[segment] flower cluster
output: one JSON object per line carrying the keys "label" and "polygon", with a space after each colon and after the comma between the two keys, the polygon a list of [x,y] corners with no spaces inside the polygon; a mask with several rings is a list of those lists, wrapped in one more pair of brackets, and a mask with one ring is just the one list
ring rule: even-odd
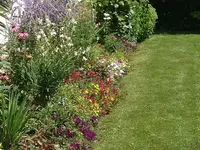
{"label": "flower cluster", "polygon": [[[66,139],[67,137],[69,144],[69,145],[67,149],[72,150],[87,150],[89,149],[86,143],[85,142],[81,142],[79,135],[81,134],[82,135],[84,139],[81,140],[85,141],[85,140],[89,142],[97,140],[96,139],[96,133],[90,128],[93,126],[97,123],[97,119],[98,120],[96,116],[92,116],[90,119],[86,120],[84,120],[78,117],[72,118],[72,122],[74,123],[74,126],[70,128],[68,127],[60,127],[56,129],[56,134],[61,138]],[[51,113],[51,119],[55,121],[56,125],[58,125],[58,121],[59,119],[58,115],[55,111],[52,115]],[[57,118],[58,120],[56,120]]]}
{"label": "flower cluster", "polygon": [[107,69],[109,73],[111,79],[114,80],[117,78],[122,77],[124,76],[125,72],[124,68],[127,67],[125,66],[127,65],[120,60],[115,61],[117,62],[113,62],[107,66]]}
{"label": "flower cluster", "polygon": [[83,121],[79,118],[73,118],[73,120],[79,129],[80,132],[84,135],[85,139],[89,140],[87,141],[92,141],[96,140],[96,136],[95,132],[89,129],[89,123],[87,121]]}
{"label": "flower cluster", "polygon": [[98,64],[103,66],[106,67],[106,70],[109,75],[110,79],[113,81],[115,81],[122,77],[126,74],[126,71],[128,67],[126,60],[122,59],[110,58],[109,55],[104,55],[106,56],[102,56],[98,62]]}
{"label": "flower cluster", "polygon": [[11,28],[11,31],[13,31],[13,33],[17,33],[17,36],[19,40],[23,40],[27,39],[28,35],[29,36],[28,32],[24,31],[20,31],[20,26],[16,24],[17,25],[13,25]]}

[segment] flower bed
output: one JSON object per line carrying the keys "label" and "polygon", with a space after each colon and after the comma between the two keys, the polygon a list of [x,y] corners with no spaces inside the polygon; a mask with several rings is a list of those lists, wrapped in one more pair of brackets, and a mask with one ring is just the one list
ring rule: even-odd
{"label": "flower bed", "polygon": [[[11,26],[8,43],[5,44],[1,54],[1,61],[0,84],[2,88],[0,95],[1,122],[0,130],[3,134],[0,135],[0,140],[1,146],[5,149],[33,150],[37,149],[44,150],[64,149],[71,150],[85,150],[92,149],[91,142],[98,140],[98,136],[95,132],[95,128],[101,118],[110,113],[115,105],[120,101],[121,95],[119,85],[120,79],[127,73],[128,63],[125,50],[131,50],[136,48],[136,42],[122,37],[116,36],[117,34],[101,35],[106,28],[96,21],[94,9],[88,4],[92,3],[73,1],[68,2],[64,8],[62,4],[55,1],[44,2],[35,0],[31,5],[26,5],[24,15],[20,18],[21,22]],[[31,7],[32,5],[39,7]]]}
{"label": "flower bed", "polygon": [[[113,106],[116,105],[120,98],[120,90],[118,86],[118,82],[120,78],[124,76],[127,68],[126,61],[125,59],[119,59],[109,55],[104,55],[100,57],[98,62],[93,62],[92,66],[88,68],[86,67],[92,64],[88,64],[84,67],[76,69],[65,78],[64,81],[58,90],[56,94],[48,104],[47,106],[40,109],[35,110],[30,114],[34,114],[34,119],[30,119],[28,123],[27,122],[28,137],[26,136],[22,137],[20,144],[20,149],[30,149],[30,147],[33,149],[39,148],[44,149],[47,147],[50,149],[69,149],[82,150],[91,149],[91,142],[97,140],[98,137],[95,132],[95,128],[100,118],[108,114],[112,111]],[[114,68],[109,67],[113,64],[115,64]],[[35,140],[28,140],[32,138]],[[32,131],[34,133],[32,136]]]}

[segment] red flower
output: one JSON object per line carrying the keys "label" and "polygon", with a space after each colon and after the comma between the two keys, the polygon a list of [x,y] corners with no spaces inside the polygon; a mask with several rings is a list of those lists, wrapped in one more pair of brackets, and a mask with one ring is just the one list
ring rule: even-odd
{"label": "red flower", "polygon": [[81,78],[79,74],[80,73],[76,71],[71,74],[70,75],[71,78],[75,80],[77,80]]}
{"label": "red flower", "polygon": [[70,83],[70,79],[68,78],[66,78],[65,81],[65,83]]}
{"label": "red flower", "polygon": [[60,136],[63,132],[63,129],[59,128],[58,127],[57,132]]}
{"label": "red flower", "polygon": [[88,73],[89,78],[90,77],[94,77],[95,76],[95,72],[91,71]]}

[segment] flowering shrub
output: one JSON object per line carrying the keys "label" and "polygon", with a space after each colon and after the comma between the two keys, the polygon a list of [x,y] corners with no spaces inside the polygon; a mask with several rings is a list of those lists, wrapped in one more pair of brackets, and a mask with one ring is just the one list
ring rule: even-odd
{"label": "flowering shrub", "polygon": [[117,34],[121,37],[125,37],[131,42],[136,40],[140,41],[143,40],[152,34],[157,16],[157,15],[154,8],[150,5],[148,0],[119,0],[121,1],[115,0],[104,0],[106,1],[98,0],[89,0],[94,6],[97,12],[97,23],[100,23],[102,27],[103,25],[103,30],[101,30],[101,37],[106,37],[104,36],[110,34],[114,33]]}
{"label": "flowering shrub", "polygon": [[36,17],[34,21],[38,28],[32,29],[22,24],[21,26],[15,25],[11,28],[12,34],[9,45],[10,57],[12,72],[11,76],[11,80],[14,85],[17,85],[24,95],[29,95],[29,97],[33,97],[33,100],[41,104],[45,104],[55,93],[59,85],[63,78],[69,74],[73,68],[77,67],[89,60],[92,52],[93,43],[95,43],[95,35],[93,31],[95,31],[95,24],[89,17],[86,23],[86,21],[77,22],[72,16],[65,15],[67,16],[57,23],[55,23],[48,15],[43,17]]}

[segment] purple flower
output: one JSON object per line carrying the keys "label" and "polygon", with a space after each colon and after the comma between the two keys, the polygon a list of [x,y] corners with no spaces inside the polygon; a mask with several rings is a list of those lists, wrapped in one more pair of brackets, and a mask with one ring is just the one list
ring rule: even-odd
{"label": "purple flower", "polygon": [[[56,22],[62,21],[65,16],[66,16],[67,12],[66,5],[69,1],[70,0],[64,0],[60,1],[50,0],[43,1],[39,0],[23,0],[25,5],[24,4],[24,9],[23,22],[27,21],[31,21],[36,19],[39,18],[43,18],[44,15],[48,17],[51,21]],[[73,1],[73,5],[71,7],[72,12],[70,13],[75,13],[76,7]]]}
{"label": "purple flower", "polygon": [[69,130],[71,129],[67,129],[65,133],[66,136],[69,137],[73,137],[74,134]]}
{"label": "purple flower", "polygon": [[86,129],[84,128],[80,128],[80,132],[84,133]]}
{"label": "purple flower", "polygon": [[77,117],[78,118],[73,118],[73,121],[78,124],[81,123],[81,119]]}
{"label": "purple flower", "polygon": [[86,139],[90,141],[95,140],[96,140],[96,136],[95,132],[91,131],[93,130],[85,129],[83,132],[84,135]]}
{"label": "purple flower", "polygon": [[97,117],[96,116],[92,116],[91,119],[93,121],[97,121]]}
{"label": "purple flower", "polygon": [[63,132],[63,129],[59,128],[58,127],[57,132],[60,136]]}
{"label": "purple flower", "polygon": [[57,115],[55,113],[51,115],[52,120],[53,119],[56,119],[57,117]]}
{"label": "purple flower", "polygon": [[76,143],[72,143],[71,142],[70,147],[76,150],[79,150],[80,148],[80,144]]}
{"label": "purple flower", "polygon": [[89,125],[88,122],[82,122],[82,125],[86,127]]}

